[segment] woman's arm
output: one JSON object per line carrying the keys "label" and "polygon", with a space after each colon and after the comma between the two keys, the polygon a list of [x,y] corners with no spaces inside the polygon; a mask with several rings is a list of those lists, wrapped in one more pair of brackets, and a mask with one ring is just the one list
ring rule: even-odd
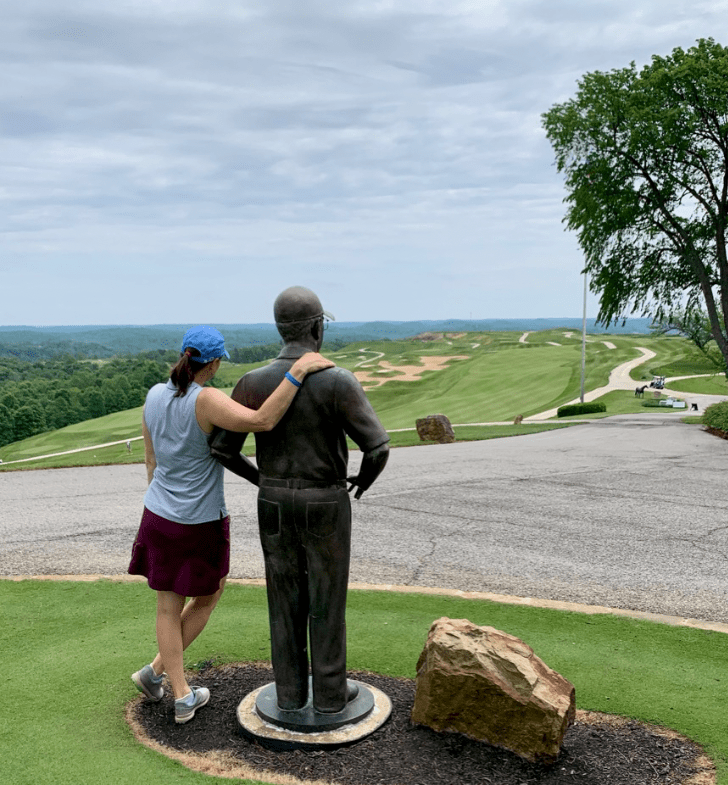
{"label": "woman's arm", "polygon": [[148,483],[151,483],[154,471],[156,467],[156,458],[151,437],[143,416],[142,423],[142,427],[144,440],[145,454],[145,461]]}
{"label": "woman's arm", "polygon": [[[196,406],[196,416],[201,428],[209,434],[215,425],[228,431],[241,432],[250,432],[269,431],[277,424],[295,397],[299,387],[285,377],[280,384],[258,410],[247,408],[235,402],[219,389],[206,387],[198,395]],[[317,353],[309,352],[294,363],[289,372],[300,384],[309,373],[335,366],[334,363]]]}

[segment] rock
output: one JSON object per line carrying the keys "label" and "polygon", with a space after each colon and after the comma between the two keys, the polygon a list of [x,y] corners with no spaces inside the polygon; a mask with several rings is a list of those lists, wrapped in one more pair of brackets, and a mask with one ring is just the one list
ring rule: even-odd
{"label": "rock", "polygon": [[416,426],[419,437],[423,441],[435,441],[439,443],[453,443],[456,441],[450,421],[444,414],[435,414],[416,420]]}
{"label": "rock", "polygon": [[425,646],[417,664],[416,691],[411,717],[414,723],[428,726],[439,732],[446,731],[457,732],[509,750],[531,762],[553,763],[559,754],[565,733],[575,718],[575,690],[572,684],[545,664],[527,644],[515,637],[491,627],[476,625],[467,620],[442,618],[432,623]]}

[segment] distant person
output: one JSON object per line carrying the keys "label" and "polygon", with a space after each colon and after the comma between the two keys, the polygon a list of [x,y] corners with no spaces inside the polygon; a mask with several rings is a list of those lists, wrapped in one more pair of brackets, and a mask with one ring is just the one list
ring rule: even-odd
{"label": "distant person", "polygon": [[[246,434],[223,431],[211,441],[212,452],[226,467],[259,484],[258,511],[260,538],[264,554],[271,637],[271,654],[279,710],[298,711],[308,703],[309,649],[310,644],[314,711],[337,714],[357,695],[358,687],[347,682],[345,615],[351,544],[351,506],[347,491],[348,435],[364,453],[358,475],[348,479],[358,498],[370,487],[387,463],[389,438],[354,375],[343,368],[330,368],[307,378],[295,401],[276,427],[264,434],[256,432],[256,455],[260,478],[255,477],[239,460]],[[257,410],[300,358],[322,345],[326,314],[316,293],[303,287],[291,287],[280,294],[274,303],[274,318],[285,345],[275,361],[242,377],[232,393],[233,400]]]}
{"label": "distant person", "polygon": [[128,452],[131,453],[132,451],[132,445],[130,440],[127,440],[126,443],[126,447]]}
{"label": "distant person", "polygon": [[175,722],[186,724],[211,697],[208,689],[187,684],[183,668],[183,652],[204,628],[221,595],[229,569],[229,520],[223,493],[223,469],[211,456],[207,438],[216,425],[237,433],[271,430],[285,413],[308,373],[334,366],[314,351],[302,355],[257,411],[235,403],[220,390],[202,386],[217,374],[222,357],[229,357],[222,334],[210,326],[192,327],[184,336],[181,355],[166,384],[160,382],[149,390],[143,412],[145,459],[149,484],[144,501],[144,512],[134,545],[128,573],[147,576],[149,586],[158,592],[156,626],[159,651],[151,663],[132,675],[133,684],[148,698],[157,702],[163,697],[162,676],[165,670],[175,696]]}

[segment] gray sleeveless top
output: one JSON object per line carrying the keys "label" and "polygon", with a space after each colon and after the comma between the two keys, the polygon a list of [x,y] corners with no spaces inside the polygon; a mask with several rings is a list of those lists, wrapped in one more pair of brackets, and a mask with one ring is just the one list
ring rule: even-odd
{"label": "gray sleeveless top", "polygon": [[206,434],[199,426],[195,413],[195,404],[202,387],[193,381],[184,396],[173,397],[177,389],[170,379],[166,384],[160,383],[151,388],[146,398],[144,417],[154,448],[156,463],[152,481],[148,487],[144,500],[145,507],[157,515],[179,523],[196,524],[218,519],[227,515],[224,498],[223,467],[211,457]]}

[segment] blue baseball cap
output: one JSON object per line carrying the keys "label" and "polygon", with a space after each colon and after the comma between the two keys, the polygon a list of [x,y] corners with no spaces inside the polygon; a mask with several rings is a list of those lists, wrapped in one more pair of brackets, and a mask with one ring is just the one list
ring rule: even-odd
{"label": "blue baseball cap", "polygon": [[183,353],[188,348],[193,348],[200,352],[200,357],[191,358],[196,362],[207,363],[217,358],[224,356],[230,359],[230,355],[225,349],[223,336],[217,329],[209,326],[197,326],[189,329],[183,338],[181,352]]}

